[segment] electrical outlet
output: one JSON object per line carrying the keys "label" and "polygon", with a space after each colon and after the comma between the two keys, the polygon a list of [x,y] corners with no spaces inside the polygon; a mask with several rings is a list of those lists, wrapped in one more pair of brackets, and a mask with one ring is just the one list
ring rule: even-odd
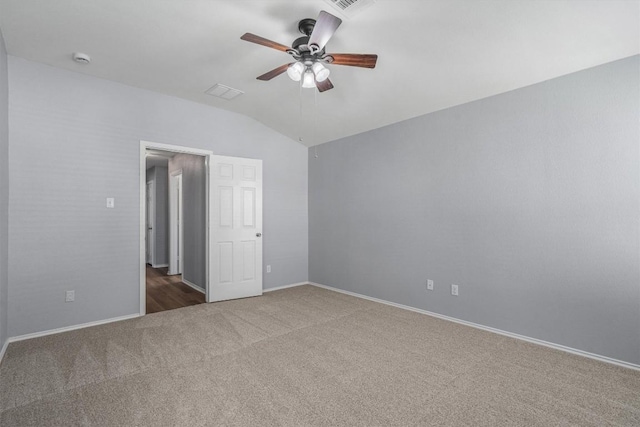
{"label": "electrical outlet", "polygon": [[458,285],[452,284],[451,287],[451,293],[453,296],[457,296],[459,295],[458,290]]}
{"label": "electrical outlet", "polygon": [[433,290],[434,288],[434,281],[429,279],[427,281],[427,290]]}
{"label": "electrical outlet", "polygon": [[107,198],[106,201],[106,207],[109,208],[114,208],[115,206],[115,199],[113,198]]}
{"label": "electrical outlet", "polygon": [[266,268],[266,272],[269,273],[271,272],[271,265],[267,265]]}
{"label": "electrical outlet", "polygon": [[75,299],[75,291],[71,290],[65,292],[65,302],[73,302]]}

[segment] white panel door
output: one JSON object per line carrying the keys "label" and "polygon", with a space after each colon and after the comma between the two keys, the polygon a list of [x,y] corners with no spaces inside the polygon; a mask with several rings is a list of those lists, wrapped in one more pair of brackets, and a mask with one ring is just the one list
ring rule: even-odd
{"label": "white panel door", "polygon": [[172,172],[169,179],[169,262],[168,275],[178,275],[183,273],[183,231],[182,184],[182,175],[181,170]]}
{"label": "white panel door", "polygon": [[210,280],[209,302],[218,301],[262,295],[262,161],[258,160],[213,155],[211,159],[210,171],[212,203],[210,214],[211,237]]}

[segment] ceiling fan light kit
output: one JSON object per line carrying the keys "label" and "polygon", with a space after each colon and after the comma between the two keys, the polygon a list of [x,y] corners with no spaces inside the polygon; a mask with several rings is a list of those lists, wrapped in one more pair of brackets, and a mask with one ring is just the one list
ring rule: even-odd
{"label": "ceiling fan light kit", "polygon": [[316,81],[321,82],[325,80],[329,77],[330,73],[330,70],[322,65],[320,62],[315,62],[311,67],[312,70]]}
{"label": "ceiling fan light kit", "polygon": [[299,62],[295,62],[288,66],[287,73],[290,78],[294,81],[300,81],[302,77],[302,75],[305,70],[305,68],[303,64]]}
{"label": "ceiling fan light kit", "polygon": [[286,71],[288,76],[294,81],[301,81],[302,88],[317,88],[321,93],[334,87],[329,79],[330,71],[324,64],[342,65],[369,68],[375,68],[377,60],[377,55],[371,54],[326,54],[325,46],[342,22],[341,19],[321,10],[317,20],[308,18],[299,21],[298,29],[305,36],[297,38],[289,47],[250,33],[244,34],[241,39],[288,53],[294,58],[295,62],[283,65],[258,77],[258,80],[268,81]]}
{"label": "ceiling fan light kit", "polygon": [[316,83],[315,81],[313,72],[307,69],[304,74],[304,77],[302,81],[302,87],[305,88],[312,88],[316,87]]}

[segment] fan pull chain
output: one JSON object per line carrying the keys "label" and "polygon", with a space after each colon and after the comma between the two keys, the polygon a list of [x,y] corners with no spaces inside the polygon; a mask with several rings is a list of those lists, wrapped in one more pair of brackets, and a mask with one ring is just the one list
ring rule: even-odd
{"label": "fan pull chain", "polygon": [[304,125],[303,104],[303,95],[302,80],[301,78],[299,85],[299,93],[300,115],[300,121],[299,121],[301,128],[299,133],[300,133],[299,139],[301,143],[303,139],[304,129]]}
{"label": "fan pull chain", "polygon": [[314,157],[318,159],[317,148],[317,122],[318,110],[317,101],[318,89],[314,87],[314,112],[313,133],[313,138],[312,140],[314,144]]}

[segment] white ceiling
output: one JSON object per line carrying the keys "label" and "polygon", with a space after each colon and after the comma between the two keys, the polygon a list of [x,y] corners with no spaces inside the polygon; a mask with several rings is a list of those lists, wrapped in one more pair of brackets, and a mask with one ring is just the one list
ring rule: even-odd
{"label": "white ceiling", "polygon": [[[503,92],[640,53],[640,1],[590,0],[457,0],[380,0],[351,19],[343,16],[325,0],[54,0],[0,0],[0,24],[9,54],[234,111],[253,118],[303,144],[311,146]],[[314,90],[302,90],[284,74],[268,82],[255,80],[257,76],[291,60],[287,54],[239,39],[247,31],[289,46],[298,35],[297,22],[303,18],[315,18],[321,9],[342,17],[344,22],[327,45],[327,53],[375,53],[380,56],[375,70],[341,66],[329,66],[335,89],[316,95]],[[245,94],[229,102],[203,93],[217,82],[242,90]],[[91,65],[81,65],[71,61],[71,52],[82,51],[93,57]]]}

